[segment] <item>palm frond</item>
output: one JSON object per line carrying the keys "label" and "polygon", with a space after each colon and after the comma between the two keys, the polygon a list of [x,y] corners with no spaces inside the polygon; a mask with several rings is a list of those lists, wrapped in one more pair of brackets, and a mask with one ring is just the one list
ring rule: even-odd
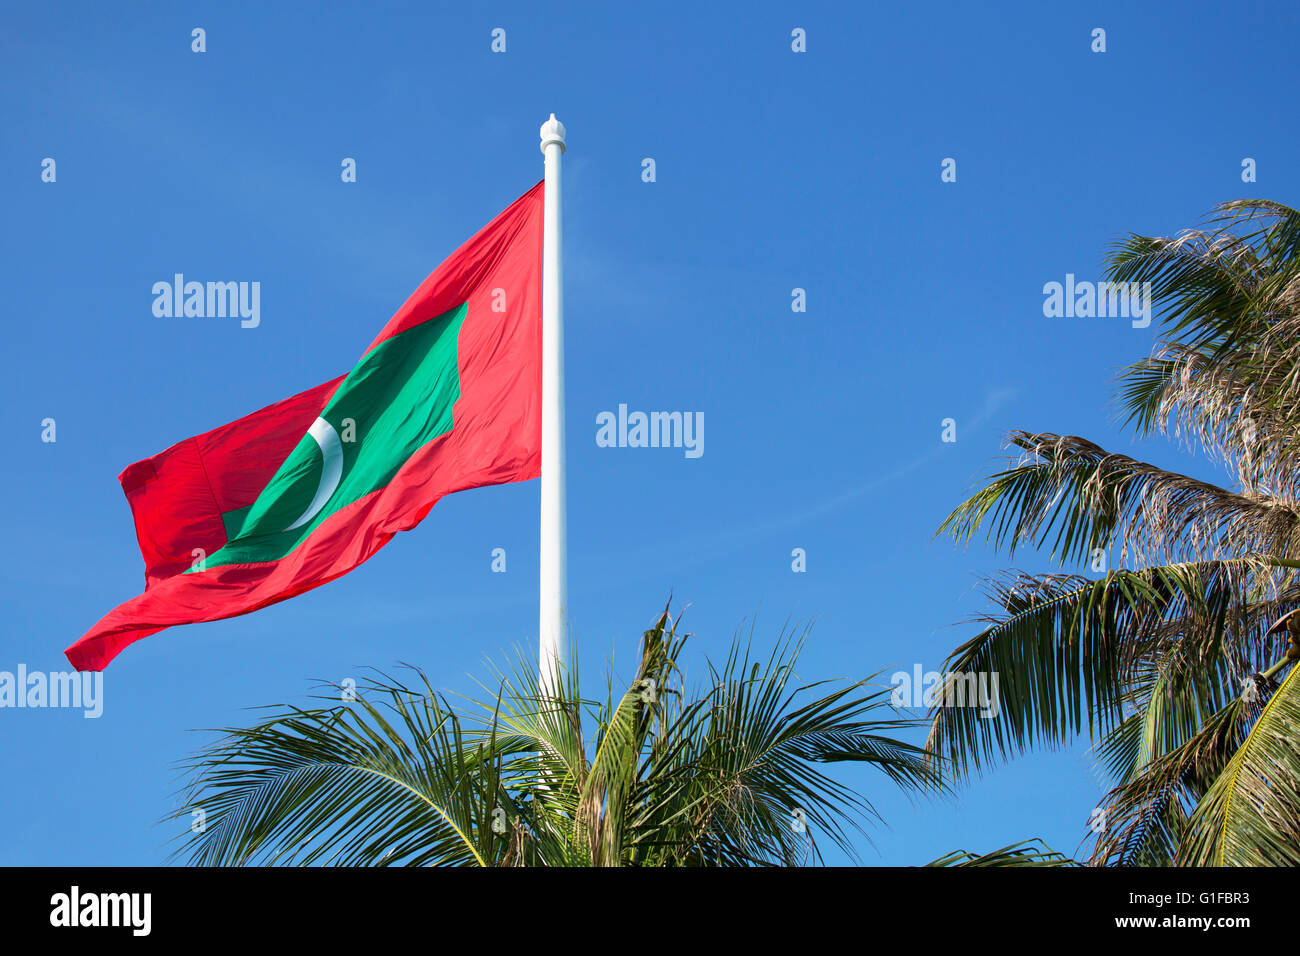
{"label": "palm frond", "polygon": [[1010,469],[994,474],[944,521],[937,534],[951,534],[958,543],[966,543],[979,528],[988,526],[987,536],[993,545],[1013,556],[1018,547],[1026,545],[1048,548],[1053,559],[1065,564],[1083,565],[1098,551],[1105,553],[1118,545],[1132,563],[1189,561],[1197,557],[1230,558],[1256,554],[1286,556],[1296,551],[1300,508],[1262,496],[1244,495],[1111,452],[1079,437],[1013,432],[1007,442],[1023,451]]}
{"label": "palm frond", "polygon": [[[1197,628],[1209,638],[1188,642],[1180,651],[1186,667],[1215,667],[1227,651],[1220,642],[1224,617],[1243,613],[1236,602],[1244,562],[1200,562],[1110,573],[1097,580],[1077,575],[1031,575],[1015,572],[988,579],[989,596],[1001,611],[982,618],[989,626],[948,655],[934,696],[927,750],[946,760],[954,773],[964,774],[991,760],[1004,759],[1039,744],[1054,747],[1082,733],[1097,743],[1123,724],[1140,663],[1154,652],[1167,652],[1172,640]],[[996,716],[970,706],[950,706],[971,674],[997,676]],[[1177,622],[1176,633],[1170,635],[1169,622]]]}
{"label": "palm frond", "polygon": [[1300,668],[1292,668],[1280,687],[1273,693],[1246,736],[1196,807],[1179,848],[1178,862],[1185,865],[1300,866],[1300,676]]}
{"label": "palm frond", "polygon": [[927,867],[1070,867],[1079,865],[1075,860],[1050,848],[1041,839],[1035,838],[982,854],[977,854],[959,849],[924,865]]}
{"label": "palm frond", "polygon": [[326,709],[306,710],[290,707],[253,727],[228,729],[223,739],[186,765],[197,777],[176,815],[183,819],[202,809],[203,828],[190,833],[178,851],[200,865],[296,864],[381,865],[441,863],[455,865],[489,865],[506,846],[491,829],[491,811],[501,804],[520,814],[499,784],[500,756],[488,741],[468,741],[458,717],[422,678],[421,690],[386,680],[370,681],[352,702]]}

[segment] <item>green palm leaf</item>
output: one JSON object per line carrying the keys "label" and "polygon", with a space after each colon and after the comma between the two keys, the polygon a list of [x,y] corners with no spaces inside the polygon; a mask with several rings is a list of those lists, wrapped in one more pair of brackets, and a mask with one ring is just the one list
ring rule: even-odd
{"label": "green palm leaf", "polygon": [[1192,814],[1185,839],[1181,842],[1178,862],[1189,865],[1300,866],[1300,717],[1300,668],[1293,667]]}
{"label": "green palm leaf", "polygon": [[1076,861],[1050,848],[1037,838],[1015,844],[984,854],[977,854],[962,850],[958,850],[925,864],[926,867],[1061,867],[1079,866]]}
{"label": "green palm leaf", "polygon": [[384,865],[441,862],[456,865],[487,865],[506,847],[490,830],[490,811],[510,798],[499,787],[499,755],[488,742],[468,740],[456,715],[424,682],[422,691],[383,681],[370,683],[356,700],[345,706],[316,710],[287,709],[251,729],[228,731],[223,739],[187,765],[200,776],[175,816],[189,819],[195,809],[203,811],[204,828],[190,834],[178,851],[201,865],[291,864]]}

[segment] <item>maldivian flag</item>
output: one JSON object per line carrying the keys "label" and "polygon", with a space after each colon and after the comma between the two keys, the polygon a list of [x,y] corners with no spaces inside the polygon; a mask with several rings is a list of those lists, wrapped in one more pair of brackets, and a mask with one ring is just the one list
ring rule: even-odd
{"label": "maldivian flag", "polygon": [[242,615],[325,584],[365,562],[397,533],[415,527],[442,496],[459,490],[535,478],[540,474],[541,420],[541,269],[543,183],[537,184],[446,260],[409,298],[347,374],[126,467],[119,478],[132,510],[145,567],[146,591],[110,612],[65,652],[77,670],[102,670],[125,646],[168,627]]}

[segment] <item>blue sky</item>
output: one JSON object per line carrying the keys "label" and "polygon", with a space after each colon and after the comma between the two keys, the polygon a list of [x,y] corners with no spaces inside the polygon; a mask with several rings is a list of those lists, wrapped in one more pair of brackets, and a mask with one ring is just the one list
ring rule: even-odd
{"label": "blue sky", "polygon": [[[552,110],[568,127],[564,196],[571,608],[582,670],[593,681],[609,659],[628,676],[639,635],[671,593],[695,634],[693,672],[750,624],[765,648],[789,620],[816,621],[800,670],[809,680],[934,667],[974,630],[978,576],[1008,562],[980,544],[962,552],[931,535],[1016,428],[1074,434],[1206,478],[1219,476],[1169,443],[1131,443],[1108,406],[1114,369],[1149,352],[1155,332],[1118,319],[1044,318],[1043,283],[1098,277],[1107,245],[1127,231],[1167,235],[1227,199],[1262,195],[1295,205],[1295,6],[1282,3],[841,5],[757,3],[741,5],[375,4],[328,12],[287,4],[41,4],[7,8],[0,37],[6,314],[0,421],[5,447],[0,670],[64,670],[63,648],[144,583],[129,512],[115,477],[126,464],[343,372],[428,271],[543,174],[536,129]],[[193,730],[249,722],[247,707],[306,699],[314,684],[409,660],[449,691],[470,691],[484,663],[537,640],[537,482],[456,494],[357,571],[312,593],[243,618],[171,630],[130,647],[106,672],[102,719],[60,710],[0,710],[0,864],[156,864],[164,860],[178,762],[206,739]],[[875,774],[843,770],[887,819],[859,849],[866,863],[919,864],[957,847],[992,849],[1033,835],[1073,852],[1102,791],[1085,745],[1058,754],[1034,753],[991,771],[952,800],[912,805]],[[262,323],[154,317],[150,286],[175,274],[262,282]],[[704,412],[706,453],[596,447],[595,415],[618,408]],[[341,158],[357,159],[358,182],[340,182]],[[790,311],[792,288],[807,289],[807,313]],[[1242,158],[1257,160],[1258,183],[1241,182]],[[507,574],[489,571],[495,547],[507,549]],[[190,52],[192,28],[206,29],[207,52]],[[807,30],[807,53],[790,51],[793,28]],[[42,158],[56,159],[57,182],[41,182]],[[939,181],[944,158],[957,160],[957,182]],[[807,550],[807,572],[791,572],[794,547]],[[57,442],[40,441],[44,418],[57,420]],[[941,442],[942,419],[956,420],[957,442]],[[1095,27],[1106,29],[1106,53],[1089,50]],[[490,52],[495,27],[506,29],[506,53]],[[641,181],[643,158],[655,159],[657,182]],[[1016,565],[1047,568],[1029,552]]]}

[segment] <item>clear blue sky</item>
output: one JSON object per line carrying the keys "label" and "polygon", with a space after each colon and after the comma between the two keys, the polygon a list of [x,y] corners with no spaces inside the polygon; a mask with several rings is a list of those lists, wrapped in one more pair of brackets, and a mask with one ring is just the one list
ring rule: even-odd
{"label": "clear blue sky", "polygon": [[[0,426],[4,439],[0,669],[63,670],[63,649],[144,582],[128,508],[115,478],[127,463],[343,372],[426,273],[542,174],[536,129],[552,110],[568,125],[565,190],[571,605],[584,673],[595,680],[611,654],[626,677],[640,634],[672,591],[697,636],[693,669],[757,616],[757,642],[768,646],[788,619],[817,621],[801,668],[809,680],[934,667],[975,629],[960,622],[982,609],[976,577],[1007,562],[980,545],[963,554],[931,534],[1016,427],[1076,434],[1209,478],[1216,474],[1168,444],[1132,445],[1108,412],[1113,369],[1148,353],[1154,334],[1119,319],[1045,319],[1043,283],[1097,276],[1107,245],[1123,232],[1170,233],[1225,199],[1260,195],[1295,204],[1297,8],[1285,3],[819,5],[763,2],[740,5],[357,4],[335,13],[286,4],[10,4],[0,31],[2,247],[6,307]],[[454,495],[351,576],[253,616],[168,631],[130,647],[106,672],[103,718],[67,711],[0,710],[0,863],[151,864],[163,861],[177,762],[204,740],[191,730],[250,721],[249,706],[307,699],[313,683],[413,661],[448,691],[468,691],[484,660],[536,642],[537,482]],[[914,807],[874,774],[841,771],[878,803],[888,822],[860,849],[867,863],[918,864],[956,847],[991,849],[1033,835],[1073,852],[1102,791],[1085,748],[1029,756],[993,771],[952,801]],[[153,317],[151,285],[174,274],[262,282],[262,323]],[[618,407],[704,412],[705,453],[596,447],[595,416]],[[340,182],[342,157],[358,160],[358,183]],[[490,573],[494,547],[507,549],[508,573]],[[207,53],[191,53],[191,28],[207,30]],[[943,158],[957,159],[957,183],[940,183]],[[1242,158],[1258,161],[1258,183],[1241,182]],[[791,313],[792,288],[807,289],[807,313]],[[1092,28],[1107,30],[1107,53],[1090,52]],[[41,183],[42,158],[57,160],[57,183]],[[807,30],[807,53],[790,51],[792,28]],[[807,573],[791,573],[794,547],[807,549]],[[657,183],[641,182],[642,158],[656,159]],[[57,419],[57,443],[39,440],[45,417]],[[494,27],[506,29],[506,53],[489,51]],[[941,443],[941,420],[952,417],[959,440]]]}

